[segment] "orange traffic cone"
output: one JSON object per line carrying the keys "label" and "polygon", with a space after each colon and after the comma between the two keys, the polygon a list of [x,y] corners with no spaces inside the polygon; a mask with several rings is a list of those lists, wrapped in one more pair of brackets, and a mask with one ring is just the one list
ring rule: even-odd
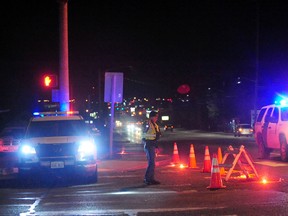
{"label": "orange traffic cone", "polygon": [[194,149],[194,147],[192,143],[190,146],[189,162],[189,167],[192,168],[197,168],[196,163],[196,159]]}
{"label": "orange traffic cone", "polygon": [[176,142],[174,143],[173,158],[173,163],[177,163],[175,164],[180,163],[180,158],[179,157],[178,150]]}
{"label": "orange traffic cone", "polygon": [[[220,147],[218,147],[218,163],[221,164],[222,164],[222,160],[223,160],[222,156],[222,152]],[[224,167],[220,167],[220,173],[221,175],[225,175],[225,172]]]}
{"label": "orange traffic cone", "polygon": [[220,173],[219,166],[217,158],[217,155],[215,154],[213,154],[212,164],[211,175],[210,186],[207,187],[208,189],[213,190],[217,189],[226,188],[226,186],[223,186],[221,177]]}
{"label": "orange traffic cone", "polygon": [[204,163],[203,172],[205,172],[210,173],[211,171],[211,160],[208,146],[206,146],[205,149]]}

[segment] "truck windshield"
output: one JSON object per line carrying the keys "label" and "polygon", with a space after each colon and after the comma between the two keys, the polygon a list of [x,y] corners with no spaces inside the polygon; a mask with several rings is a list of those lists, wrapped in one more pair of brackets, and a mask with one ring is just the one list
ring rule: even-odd
{"label": "truck windshield", "polygon": [[66,136],[83,136],[88,134],[88,128],[84,121],[80,120],[68,120],[70,121],[64,120],[60,120],[58,121],[39,121],[31,122],[29,126],[27,131],[26,138],[43,137]]}

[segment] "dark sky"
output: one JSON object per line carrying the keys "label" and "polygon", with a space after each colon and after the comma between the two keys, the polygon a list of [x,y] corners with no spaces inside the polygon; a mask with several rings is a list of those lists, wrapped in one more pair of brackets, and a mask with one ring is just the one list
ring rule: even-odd
{"label": "dark sky", "polygon": [[[255,79],[256,51],[256,40],[257,30],[256,26],[257,8],[256,0],[233,0],[147,1],[120,1],[70,0],[68,4],[69,10],[69,53],[70,85],[73,96],[78,97],[88,94],[90,86],[103,85],[103,81],[99,81],[99,73],[103,80],[105,70],[124,72],[124,96],[151,94],[151,90],[158,93],[154,96],[175,94],[178,86],[182,84],[189,84],[193,90],[200,86],[216,85],[223,80],[231,82],[239,76]],[[43,0],[39,1],[27,0],[6,1],[0,10],[1,26],[1,56],[0,60],[1,80],[1,94],[0,107],[14,108],[28,105],[43,93],[39,78],[43,74],[49,72],[58,72],[59,59],[59,41],[58,4],[56,0]],[[288,24],[287,1],[270,0],[268,1],[258,1],[259,9],[259,83],[264,86],[270,84],[277,87],[275,91],[286,87],[286,81],[288,77]]]}

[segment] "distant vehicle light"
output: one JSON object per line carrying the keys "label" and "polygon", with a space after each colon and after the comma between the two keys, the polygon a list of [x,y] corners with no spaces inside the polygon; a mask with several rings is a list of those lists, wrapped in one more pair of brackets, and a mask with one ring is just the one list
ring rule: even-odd
{"label": "distant vehicle light", "polygon": [[116,127],[122,127],[122,122],[118,120],[116,120],[115,123]]}
{"label": "distant vehicle light", "polygon": [[253,131],[254,131],[250,124],[239,124],[238,126],[237,124],[235,131],[234,130],[234,134],[235,138],[237,135],[238,137],[243,136],[253,136]]}
{"label": "distant vehicle light", "polygon": [[173,131],[174,127],[175,126],[171,124],[167,124],[165,125],[164,126],[164,131],[171,130],[169,131]]}

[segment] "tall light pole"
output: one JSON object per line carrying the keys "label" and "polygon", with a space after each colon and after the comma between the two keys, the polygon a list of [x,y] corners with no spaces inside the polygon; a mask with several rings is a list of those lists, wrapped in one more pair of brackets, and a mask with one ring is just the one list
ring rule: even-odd
{"label": "tall light pole", "polygon": [[63,111],[68,111],[70,107],[69,106],[69,71],[68,50],[68,0],[58,0],[60,6],[59,9],[59,23],[60,41],[59,39],[60,45],[60,57],[59,62],[60,60],[59,75],[59,85],[58,100],[60,103],[60,110]]}

